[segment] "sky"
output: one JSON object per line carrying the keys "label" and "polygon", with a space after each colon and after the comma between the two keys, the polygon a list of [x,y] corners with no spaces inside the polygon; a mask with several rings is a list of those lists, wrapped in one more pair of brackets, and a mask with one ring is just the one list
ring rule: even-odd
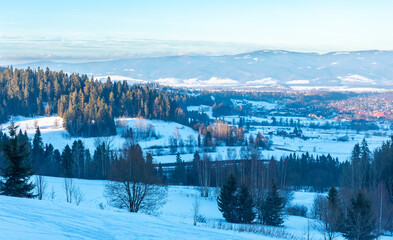
{"label": "sky", "polygon": [[61,60],[78,61],[162,55],[195,54],[206,54],[213,55],[237,53],[262,49],[278,49],[307,52],[318,52],[377,49],[382,50],[393,50],[393,1],[389,0],[344,0],[224,0],[145,0],[141,1],[121,0],[102,1],[98,0],[66,0],[61,1],[45,0],[2,0],[0,18],[0,63],[39,60]]}

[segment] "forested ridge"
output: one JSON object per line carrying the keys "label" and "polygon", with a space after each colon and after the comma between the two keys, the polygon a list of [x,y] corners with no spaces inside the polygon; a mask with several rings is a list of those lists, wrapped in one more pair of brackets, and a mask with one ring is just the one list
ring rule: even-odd
{"label": "forested ridge", "polygon": [[140,117],[170,121],[174,121],[185,124],[189,123],[185,113],[178,103],[193,102],[198,97],[170,90],[160,90],[154,85],[130,85],[125,81],[112,82],[109,77],[105,82],[89,79],[87,75],[71,74],[41,69],[35,70],[29,69],[22,70],[10,68],[5,69],[0,74],[0,122],[8,121],[9,117],[13,115],[31,116],[57,113],[64,121],[64,126],[72,136],[82,136],[86,137],[111,135],[116,133],[114,118],[122,116],[131,117]]}

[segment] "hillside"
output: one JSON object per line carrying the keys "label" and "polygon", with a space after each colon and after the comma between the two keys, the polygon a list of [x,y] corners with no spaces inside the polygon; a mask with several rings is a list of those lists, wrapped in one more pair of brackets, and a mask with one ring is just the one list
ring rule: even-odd
{"label": "hillside", "polygon": [[67,72],[77,72],[90,74],[99,79],[104,79],[109,75],[115,80],[126,80],[136,83],[147,81],[155,81],[166,85],[190,87],[268,87],[276,88],[289,87],[295,88],[303,87],[315,87],[364,88],[392,88],[393,62],[393,51],[370,51],[334,52],[323,54],[282,51],[265,50],[235,55],[213,56],[184,56],[154,57],[79,63],[53,62],[43,61],[17,65],[17,67],[43,68],[48,67],[54,70],[63,70]]}
{"label": "hillside", "polygon": [[15,198],[0,196],[0,218],[2,223],[0,226],[0,234],[3,239],[59,239],[92,239],[96,240],[101,239],[208,239],[257,239],[258,235],[244,234],[199,227],[194,227],[189,224],[180,223],[141,214],[135,214],[124,212],[117,212],[79,206],[51,201],[42,201],[36,200]]}
{"label": "hillside", "polygon": [[[212,195],[207,198],[200,197],[199,191],[196,187],[178,186],[168,186],[168,199],[161,209],[161,214],[157,216],[151,216],[141,213],[131,213],[113,208],[107,204],[103,194],[105,181],[99,180],[90,180],[74,179],[75,186],[79,187],[84,195],[83,200],[78,207],[73,203],[67,203],[63,187],[63,178],[45,177],[47,184],[47,191],[44,196],[44,200],[16,198],[0,196],[0,236],[9,239],[26,239],[26,238],[43,240],[48,239],[161,239],[291,239],[301,239],[307,231],[308,224],[315,225],[315,219],[295,216],[286,216],[283,228],[264,226],[266,234],[248,233],[231,230],[220,230],[216,227],[225,223],[218,209],[213,187],[211,191]],[[312,192],[295,192],[291,204],[298,204],[306,206],[311,214],[313,201],[317,194]],[[206,219],[206,223],[199,223],[197,227],[193,226],[193,205],[196,197],[200,203],[200,214]],[[323,239],[322,234],[311,226],[310,233],[313,239]],[[384,236],[380,239],[391,239],[393,238]],[[54,192],[53,199],[50,193]],[[341,236],[336,239],[343,239]],[[236,228],[236,224],[232,226]]]}
{"label": "hillside", "polygon": [[[106,181],[74,179],[75,186],[79,187],[84,195],[83,200],[78,207],[73,203],[67,203],[63,187],[63,178],[45,177],[47,185],[47,190],[42,201],[35,199],[25,199],[0,196],[0,236],[15,239],[26,239],[27,235],[31,239],[173,239],[285,239],[282,231],[286,231],[287,237],[301,237],[307,224],[307,218],[290,216],[286,219],[284,228],[264,227],[270,235],[249,233],[242,233],[231,230],[220,230],[213,227],[220,223],[224,225],[225,223],[217,207],[216,197],[214,195],[214,187],[210,191],[212,195],[207,198],[200,197],[199,191],[196,187],[178,186],[168,186],[168,196],[167,201],[162,207],[160,216],[151,216],[141,213],[130,213],[109,206],[103,194]],[[311,209],[312,201],[317,194],[313,193],[295,192],[293,203],[304,205]],[[193,226],[193,205],[196,197],[200,203],[200,213],[205,219],[207,223],[199,223],[197,227]],[[322,237],[315,229],[311,231],[316,240]]]}

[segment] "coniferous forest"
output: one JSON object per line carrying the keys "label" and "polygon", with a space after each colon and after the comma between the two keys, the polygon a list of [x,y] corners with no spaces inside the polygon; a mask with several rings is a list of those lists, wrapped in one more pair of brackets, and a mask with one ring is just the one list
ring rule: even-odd
{"label": "coniferous forest", "polygon": [[172,91],[159,91],[153,86],[130,86],[126,81],[120,82],[112,82],[109,78],[104,82],[90,79],[85,75],[79,75],[74,73],[69,75],[65,73],[39,69],[35,71],[30,69],[20,70],[9,67],[0,72],[0,103],[0,122],[6,121],[13,115],[31,116],[40,115],[45,115],[49,116],[54,113],[63,118],[65,127],[72,136],[80,136],[87,137],[112,135],[116,133],[114,118],[122,116],[131,117],[140,117],[170,121],[175,121],[184,124],[188,123],[183,109],[179,106],[179,102],[184,102],[194,97],[183,94],[178,94]]}

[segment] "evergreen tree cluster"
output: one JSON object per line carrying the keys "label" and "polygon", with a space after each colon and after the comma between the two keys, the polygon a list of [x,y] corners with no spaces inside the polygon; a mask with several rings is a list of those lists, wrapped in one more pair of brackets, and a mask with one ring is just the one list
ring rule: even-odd
{"label": "evergreen tree cluster", "polygon": [[338,186],[344,163],[339,162],[337,158],[333,158],[330,154],[326,155],[315,156],[307,152],[299,156],[294,153],[286,157],[280,159],[278,168],[281,179],[285,179],[285,183],[282,185],[298,188],[310,187],[312,190],[320,192],[327,191],[331,185]]}
{"label": "evergreen tree cluster", "polygon": [[235,176],[231,174],[228,178],[227,182],[223,186],[217,201],[219,210],[221,211],[226,221],[236,223],[250,223],[254,220],[255,216],[253,199],[251,195],[250,191],[247,187],[243,186],[239,188],[237,185]]}
{"label": "evergreen tree cluster", "polygon": [[197,97],[172,91],[166,91],[144,85],[135,85],[131,86],[125,81],[112,82],[109,77],[105,82],[89,79],[87,75],[67,74],[62,71],[58,72],[39,69],[34,71],[30,69],[20,70],[9,67],[0,73],[0,122],[7,121],[11,115],[17,115],[30,116],[56,113],[64,119],[64,125],[72,136],[108,136],[116,133],[114,117],[126,116],[131,117],[142,117],[150,119],[158,119],[189,124],[186,113],[178,106],[197,101]]}
{"label": "evergreen tree cluster", "polygon": [[362,190],[351,194],[351,198],[347,207],[344,203],[346,198],[334,187],[331,187],[327,196],[322,198],[322,204],[319,210],[319,222],[320,224],[319,229],[324,235],[325,239],[331,240],[337,237],[341,233],[344,238],[351,240],[369,240],[377,238],[376,230],[375,217],[373,216],[371,204],[366,195]]}
{"label": "evergreen tree cluster", "polygon": [[285,205],[285,201],[283,197],[279,193],[276,184],[273,182],[270,187],[266,195],[266,196],[259,197],[258,202],[259,200],[258,209],[258,216],[261,223],[266,225],[275,226],[280,226],[284,223],[283,214],[283,210]]}

